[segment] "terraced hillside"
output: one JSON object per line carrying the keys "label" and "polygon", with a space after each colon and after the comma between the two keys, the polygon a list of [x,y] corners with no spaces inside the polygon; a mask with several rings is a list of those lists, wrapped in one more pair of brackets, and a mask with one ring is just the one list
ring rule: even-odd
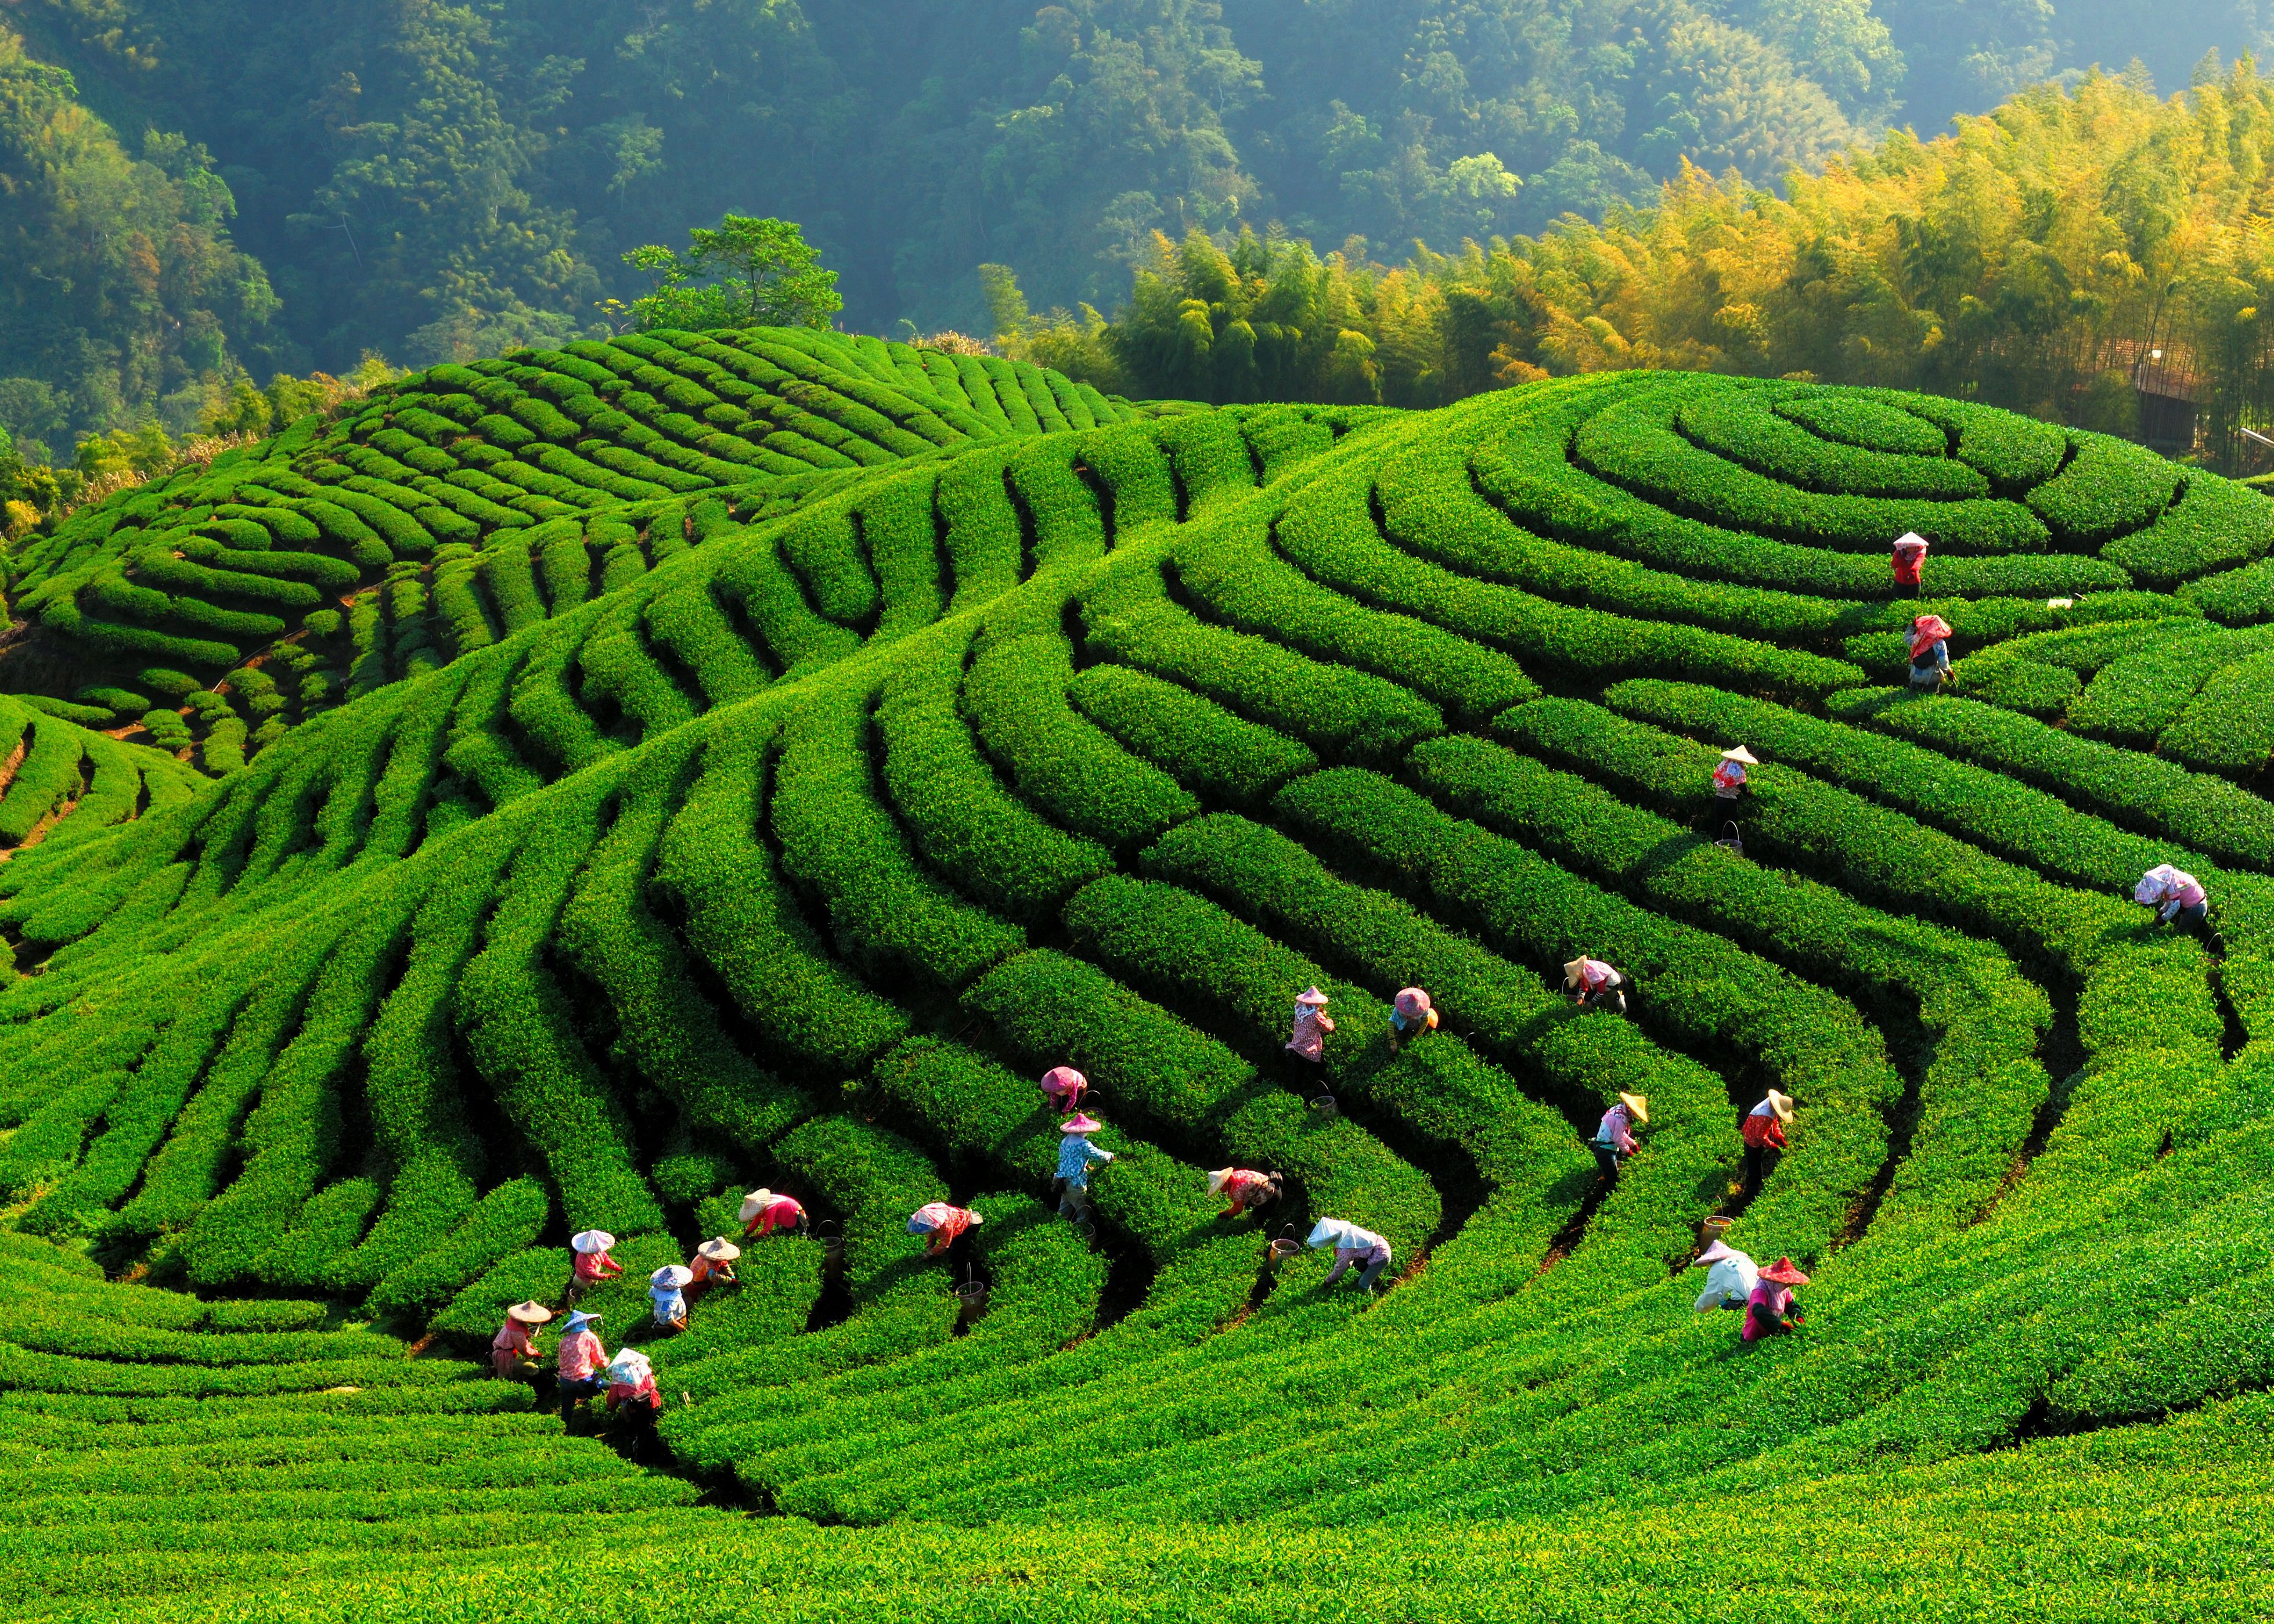
{"label": "terraced hillside", "polygon": [[622,585],[723,526],[789,510],[863,470],[985,442],[1127,420],[1130,409],[1035,366],[800,328],[717,335],[654,333],[430,371],[362,400],[355,415],[328,425],[313,417],[252,450],[236,450],[79,514],[8,560],[12,620],[0,683],[67,701],[56,713],[104,729],[141,723],[161,746],[192,738],[207,771],[226,772],[300,721],[398,679],[418,674]]}
{"label": "terraced hillside", "polygon": [[[765,1589],[791,1617],[1201,1617],[1227,1590],[1296,1617],[2226,1616],[2265,1605],[2274,937],[2271,514],[2260,497],[2115,443],[1940,400],[1636,373],[1542,384],[1427,415],[1263,406],[983,439],[775,491],[791,512],[694,510],[699,545],[300,722],[238,771],[118,829],[44,841],[0,868],[18,977],[1,996],[1,1414],[32,1500],[7,1532],[40,1612],[63,1616],[462,1617],[584,1586],[634,1615],[727,1616]],[[574,1229],[621,1237],[606,1324],[653,1354],[674,1469],[642,1476],[471,1366],[507,1302],[559,1297]],[[722,1228],[760,1181],[843,1226],[841,1268],[816,1240],[764,1241],[677,1339],[646,1338],[638,1276]],[[1697,1226],[1719,1214],[1735,1244],[1812,1273],[1802,1335],[1744,1349],[1730,1315],[1693,1313]],[[1058,1135],[1031,1079],[1068,1061],[1103,1094],[1094,1243],[1047,1207]],[[1384,1294],[1322,1291],[1323,1259],[1258,1273],[1264,1237],[1326,1213],[1380,1230],[1398,1259]],[[2202,877],[2216,904],[2209,940],[2156,930],[2129,886],[2164,861]],[[1748,1199],[1736,1120],[1771,1084],[1799,1100],[1792,1151]],[[1606,1187],[1581,1141],[1616,1089],[1649,1096],[1645,1149]],[[1288,1173],[1291,1198],[1261,1222],[1222,1218],[1200,1172],[1228,1160]],[[1908,695],[1902,628],[1924,607],[1957,626],[1954,691]],[[957,1270],[921,1262],[903,1218],[941,1198],[988,1215]],[[1731,741],[1758,754],[1742,855],[1720,846],[1707,773]],[[1558,966],[1589,952],[1636,975],[1633,1019],[1571,1010]],[[1314,1071],[1282,1053],[1293,993],[1316,981],[1338,1023]],[[1393,1052],[1387,1000],[1409,982],[1434,993],[1443,1026]],[[1922,605],[1893,596],[1886,544],[1910,528],[1932,538]],[[1788,1563],[1731,1563],[1731,1530],[1780,1530]],[[988,1314],[964,1324],[948,1286],[968,1267],[992,1287]]]}

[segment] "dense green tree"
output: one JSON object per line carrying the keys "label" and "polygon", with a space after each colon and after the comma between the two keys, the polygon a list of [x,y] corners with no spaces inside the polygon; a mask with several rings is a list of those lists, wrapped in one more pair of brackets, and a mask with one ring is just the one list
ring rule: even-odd
{"label": "dense green tree", "polygon": [[[214,301],[168,341],[191,370],[218,346],[256,374],[344,367],[372,349],[413,363],[471,357],[594,328],[600,302],[646,291],[624,254],[725,214],[793,219],[841,278],[847,321],[870,330],[983,326],[982,263],[1011,267],[1043,307],[1112,309],[1155,259],[1154,235],[1307,238],[1363,262],[1404,258],[1418,239],[1444,252],[1648,201],[1688,163],[1767,187],[1905,122],[1925,132],[2066,69],[2141,56],[2157,82],[2176,87],[2209,46],[2233,54],[2266,42],[2274,0],[2172,0],[2148,17],[2130,0],[655,0],[634,8],[602,0],[12,0],[8,15],[139,150],[146,124],[161,138],[141,158],[192,207],[210,207],[269,269],[283,308],[267,329]],[[74,431],[188,387],[120,342],[111,395],[95,399],[62,343],[0,369],[70,393]],[[1046,323],[1035,342],[1075,342],[1080,324]]]}
{"label": "dense green tree", "polygon": [[162,411],[183,427],[194,417],[205,382],[242,359],[264,360],[275,298],[260,266],[236,248],[230,235],[234,200],[204,149],[177,136],[148,134],[131,147],[79,101],[71,73],[28,56],[19,37],[0,27],[0,423],[35,461],[69,453],[71,432],[119,425]]}
{"label": "dense green tree", "polygon": [[619,308],[641,329],[663,327],[696,330],[760,325],[824,327],[844,304],[836,290],[837,273],[825,269],[795,222],[727,214],[717,229],[694,228],[685,255],[660,244],[647,244],[622,255],[624,261],[651,275],[653,291]]}

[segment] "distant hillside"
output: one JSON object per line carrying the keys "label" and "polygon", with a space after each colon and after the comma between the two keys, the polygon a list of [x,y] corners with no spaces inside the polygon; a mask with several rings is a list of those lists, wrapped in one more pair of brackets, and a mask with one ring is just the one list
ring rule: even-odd
{"label": "distant hillside", "polygon": [[141,726],[169,748],[197,744],[207,771],[228,771],[304,720],[397,679],[418,674],[627,583],[718,529],[788,510],[873,469],[965,446],[1130,419],[1132,408],[1034,365],[800,329],[755,329],[708,335],[663,331],[430,370],[374,391],[336,424],[311,416],[278,438],[110,498],[22,545],[7,562],[11,623],[0,641],[0,688],[48,695],[55,713],[97,727]]}
{"label": "distant hillside", "polygon": [[[231,358],[266,382],[270,370],[345,372],[367,348],[415,365],[584,335],[599,299],[637,289],[620,254],[736,211],[796,218],[844,280],[848,327],[879,333],[982,324],[981,263],[1014,266],[1037,304],[1120,304],[1153,231],[1281,227],[1329,251],[1357,233],[1379,259],[1402,261],[1418,237],[1442,250],[1647,198],[1687,160],[1767,186],[1896,123],[1930,135],[2043,78],[2141,56],[2167,94],[2211,47],[2233,57],[2264,42],[2261,9],[2233,0],[2176,0],[2152,11],[2108,0],[868,0],[863,4],[604,5],[587,0],[502,0],[485,7],[285,4],[280,0],[18,0],[4,14],[54,80],[42,90],[0,68],[0,169],[34,182],[1,190],[0,311],[41,305],[40,321],[0,334],[0,372],[52,388],[61,414],[0,395],[0,425],[67,456],[77,432],[124,426]],[[90,129],[97,115],[116,132],[44,146],[56,106]],[[105,224],[94,250],[68,229],[83,207]],[[53,186],[40,152],[69,154]]]}

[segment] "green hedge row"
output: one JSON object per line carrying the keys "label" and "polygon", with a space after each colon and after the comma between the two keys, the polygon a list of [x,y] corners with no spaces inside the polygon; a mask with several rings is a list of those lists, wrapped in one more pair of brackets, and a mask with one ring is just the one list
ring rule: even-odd
{"label": "green hedge row", "polygon": [[1773,395],[1770,409],[1822,439],[1884,454],[1920,457],[1942,457],[1951,450],[1949,433],[1940,425],[1901,408],[1868,398],[1858,393],[1804,388]]}
{"label": "green hedge row", "polygon": [[2139,651],[2109,662],[2082,695],[2067,702],[2068,720],[2076,730],[2122,744],[2143,747],[2151,743],[2185,710],[2210,675],[2237,660],[2274,646],[2274,628],[2261,628],[2221,635],[2211,628],[2179,623],[2150,629]]}
{"label": "green hedge row", "polygon": [[742,1015],[765,1034],[785,1058],[844,1077],[854,1074],[906,1033],[906,1016],[862,986],[814,939],[766,848],[757,838],[764,762],[773,745],[773,719],[740,713],[709,745],[699,777],[665,831],[655,881],[683,913],[688,942],[720,975]]}
{"label": "green hedge row", "polygon": [[[1920,913],[2000,940],[2020,954],[2050,958],[2084,981],[2079,1033],[2089,1053],[2113,1052],[2146,1044],[2218,1043],[2224,1026],[2206,981],[2206,959],[2196,943],[2151,929],[2148,912],[2128,899],[2132,883],[2170,849],[2122,832],[1999,773],[1957,764],[1917,747],[1736,697],[1671,684],[1624,684],[1605,695],[1615,710],[1727,740],[1742,735],[1776,766],[1756,771],[1753,793],[1762,810],[1780,809],[1776,822],[1757,816],[1754,826],[1853,884],[1899,899]],[[2253,946],[2244,965],[2230,952],[2226,981],[2237,1004],[2254,1012],[2267,992],[2262,948]],[[1713,752],[1648,729],[1662,754],[1687,759],[1692,774]],[[1811,779],[1785,763],[1869,792],[1889,807]],[[1962,838],[2007,853],[2032,868],[1992,857]],[[2075,890],[2043,876],[2045,872],[2092,890]],[[1962,838],[1922,826],[1913,814]],[[2198,868],[2216,883],[2225,878],[2202,864]]]}
{"label": "green hedge row", "polygon": [[[874,722],[883,751],[882,780],[912,839],[945,878],[983,904],[1020,921],[1043,917],[1081,884],[1112,867],[1110,854],[1092,839],[1056,828],[1010,792],[980,750],[960,705],[961,640],[933,642],[906,657],[887,679]],[[1168,787],[1148,778],[1156,795]]]}
{"label": "green hedge row", "polygon": [[1823,495],[1945,501],[1990,497],[1990,481],[1968,463],[1946,457],[1945,438],[1931,425],[1914,418],[1899,418],[1923,432],[1919,439],[1933,442],[1924,450],[1893,455],[1817,436],[1781,413],[1781,401],[1772,390],[1721,388],[1707,392],[1681,407],[1674,423],[1679,432],[1700,449],[1783,484]]}
{"label": "green hedge row", "polygon": [[[2054,1013],[2047,998],[1998,949],[1949,930],[1860,905],[1834,888],[1763,868],[1662,816],[1627,804],[1591,784],[1478,740],[1434,741],[1416,756],[1417,777],[1425,786],[1578,872],[1599,875],[1655,909],[1725,936],[1800,974],[1832,985],[1867,1006],[1893,991],[1911,1003],[1935,1047],[1925,1065],[1912,1142],[1874,1217],[1880,1225],[1926,1219],[1952,1229],[1970,1220],[2007,1177],[2022,1134],[2052,1084],[2034,1056]],[[1883,1143],[1868,1124],[1872,1101],[1833,1094],[1804,1101],[1803,1125],[1776,1177],[1848,1190]],[[1651,776],[1667,758],[1632,754],[1636,741],[1617,725],[1596,725],[1597,712],[1550,701],[1562,713],[1528,736],[1596,770]],[[1678,796],[1685,787],[1658,774],[1653,788]]]}
{"label": "green hedge row", "polygon": [[2236,660],[2212,673],[2180,717],[2157,737],[2157,753],[2194,768],[2247,781],[2257,779],[2274,754],[2274,650]]}
{"label": "green hedge row", "polygon": [[[1836,551],[1882,553],[1895,537],[1916,530],[1952,557],[2045,552],[2052,539],[2044,523],[2025,507],[1994,500],[1881,500],[1867,494],[1818,494],[1752,472],[1690,445],[1672,426],[1692,402],[1731,388],[1724,380],[1701,379],[1661,385],[1594,413],[1578,429],[1571,444],[1575,460],[1596,474],[1663,507],[1714,525]],[[2087,500],[2100,492],[2096,485],[2079,494]]]}
{"label": "green hedge row", "polygon": [[1065,829],[1111,847],[1144,841],[1198,812],[1198,803],[1166,771],[1127,752],[1077,713],[1067,695],[1075,675],[1071,650],[1061,636],[1043,635],[983,639],[963,683],[963,703],[975,737],[988,756],[1001,766],[1016,793]]}
{"label": "green hedge row", "polygon": [[[1751,1054],[1798,1100],[1834,1099],[1858,1114],[1851,1135],[1826,1136],[1837,1181],[1771,1188],[1746,1212],[1744,1233],[1763,1237],[1755,1247],[1814,1257],[1830,1243],[1884,1154],[1884,1125],[1878,1116],[1903,1093],[1879,1034],[1845,1001],[1719,937],[1648,912],[1571,874],[1511,839],[1445,812],[1418,793],[1371,775],[1338,771],[1306,780],[1282,801],[1305,829],[1394,873],[1451,921],[1481,930],[1486,941],[1559,981],[1562,963],[1586,953],[1613,962],[1638,983],[1630,1005],[1645,1030],[1696,1054]],[[1692,1096],[1689,1109],[1711,1113],[1708,1122],[1687,1124],[1733,1159],[1734,1129],[1727,1101]],[[1492,816],[1490,795],[1467,786],[1448,785],[1442,790],[1459,810]],[[1694,1222],[1721,1204],[1715,1192],[1686,1215]]]}
{"label": "green hedge row", "polygon": [[1964,699],[1882,689],[1838,695],[1827,705],[1828,714],[1840,720],[1879,728],[1970,763],[2018,777],[2128,827],[2166,837],[2230,861],[2261,869],[2274,868],[2274,806],[2219,778],[2190,771],[2175,762],[2078,737],[2075,733]]}

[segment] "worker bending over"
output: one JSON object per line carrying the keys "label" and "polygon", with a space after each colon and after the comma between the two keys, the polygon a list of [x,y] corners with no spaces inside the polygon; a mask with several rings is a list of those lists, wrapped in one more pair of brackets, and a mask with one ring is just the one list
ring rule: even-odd
{"label": "worker bending over", "polygon": [[1747,1308],[1758,1282],[1759,1272],[1752,1258],[1718,1239],[1697,1258],[1692,1267],[1706,1267],[1708,1270],[1705,1289],[1693,1305],[1698,1312],[1717,1310],[1742,1311]]}
{"label": "worker bending over", "polygon": [[607,1367],[606,1402],[629,1433],[629,1456],[636,1462],[646,1462],[658,1455],[654,1429],[663,1404],[647,1356],[636,1350],[623,1350]]}
{"label": "worker bending over", "polygon": [[1723,812],[1731,818],[1738,817],[1748,782],[1747,767],[1760,764],[1748,748],[1741,745],[1724,751],[1712,775],[1713,793]]}
{"label": "worker bending over", "polygon": [[1583,1010],[1608,1010],[1620,1014],[1627,1013],[1626,979],[1623,974],[1606,962],[1585,956],[1565,964],[1565,989],[1573,993],[1575,1004]]}
{"label": "worker bending over", "polygon": [[689,1268],[690,1278],[684,1290],[691,1301],[708,1292],[712,1286],[739,1283],[731,1264],[740,1256],[740,1248],[722,1236],[706,1241],[698,1245]]}
{"label": "worker bending over", "polygon": [[1356,1282],[1359,1288],[1371,1292],[1393,1256],[1386,1239],[1343,1219],[1321,1218],[1306,1238],[1306,1245],[1314,1250],[1332,1244],[1335,1249],[1335,1263],[1323,1285],[1329,1289],[1355,1264],[1362,1267]]}
{"label": "worker bending over", "polygon": [[1323,1039],[1337,1028],[1334,1020],[1324,1013],[1329,997],[1314,985],[1296,996],[1291,1036],[1284,1048],[1302,1059],[1316,1064],[1323,1064]]}
{"label": "worker bending over", "polygon": [[1615,1179],[1624,1158],[1636,1153],[1639,1147],[1633,1131],[1636,1126],[1648,1124],[1646,1097],[1622,1092],[1602,1118],[1592,1146],[1600,1170],[1607,1178]]}
{"label": "worker bending over", "polygon": [[1103,1124],[1083,1113],[1061,1124],[1061,1139],[1057,1169],[1060,1197],[1058,1210],[1061,1216],[1078,1222],[1086,1214],[1091,1167],[1113,1162],[1114,1154],[1094,1145],[1087,1136],[1103,1128]]}
{"label": "worker bending over", "polygon": [[1281,1176],[1231,1167],[1208,1173],[1209,1192],[1224,1196],[1231,1202],[1224,1215],[1231,1218],[1277,1200],[1282,1192]]}
{"label": "worker bending over", "polygon": [[967,1229],[984,1222],[981,1214],[942,1201],[934,1201],[921,1207],[907,1221],[909,1234],[927,1237],[926,1258],[942,1257]]}
{"label": "worker bending over", "polygon": [[1395,997],[1389,1019],[1389,1037],[1393,1049],[1401,1049],[1404,1043],[1422,1032],[1435,1029],[1439,1024],[1439,1017],[1427,991],[1419,988],[1410,987],[1398,991]]}
{"label": "worker bending over", "polygon": [[584,1400],[599,1396],[606,1385],[602,1376],[609,1357],[599,1336],[589,1327],[601,1320],[599,1314],[573,1312],[568,1315],[556,1356],[561,1409],[565,1431],[573,1431],[576,1406]]}
{"label": "worker bending over", "polygon": [[1947,649],[1947,639],[1954,634],[1951,626],[1939,615],[1926,614],[1915,619],[1910,641],[1910,660],[1909,682],[1911,687],[1939,691],[1949,680],[1953,668]]}
{"label": "worker bending over", "polygon": [[2167,863],[2149,870],[2135,889],[2135,900],[2157,907],[2159,921],[2182,929],[2200,930],[2207,922],[2208,896],[2202,885],[2192,876]]}
{"label": "worker bending over", "polygon": [[1809,1283],[1809,1277],[1796,1267],[1788,1258],[1781,1257],[1776,1264],[1759,1272],[1757,1283],[1750,1295],[1742,1339],[1746,1342],[1788,1334],[1804,1321],[1791,1288]]}
{"label": "worker bending over", "polygon": [[1059,1114],[1069,1114],[1079,1109],[1089,1086],[1083,1073],[1070,1066],[1059,1065],[1045,1072],[1040,1080],[1040,1087],[1049,1109]]}
{"label": "worker bending over", "polygon": [[571,1236],[569,1244],[574,1256],[571,1282],[565,1298],[572,1306],[586,1290],[622,1272],[622,1267],[609,1253],[615,1238],[605,1230],[591,1229]]}
{"label": "worker bending over", "polygon": [[1788,1147],[1784,1127],[1793,1120],[1793,1098],[1771,1087],[1765,1100],[1751,1109],[1740,1127],[1743,1144],[1746,1189],[1758,1192],[1766,1172],[1774,1167],[1770,1156],[1780,1157]]}
{"label": "worker bending over", "polygon": [[537,1343],[538,1328],[553,1318],[550,1309],[532,1300],[513,1304],[505,1311],[505,1321],[492,1341],[492,1362],[494,1373],[501,1378],[526,1380],[534,1379],[539,1368]]}
{"label": "worker bending over", "polygon": [[807,1214],[800,1203],[793,1198],[762,1187],[747,1194],[740,1205],[739,1216],[744,1226],[746,1238],[766,1236],[775,1232],[806,1234],[808,1222]]}
{"label": "worker bending over", "polygon": [[686,1330],[689,1312],[683,1289],[694,1279],[693,1272],[684,1265],[670,1264],[659,1267],[651,1274],[649,1292],[652,1306],[652,1318],[658,1328],[675,1333]]}

